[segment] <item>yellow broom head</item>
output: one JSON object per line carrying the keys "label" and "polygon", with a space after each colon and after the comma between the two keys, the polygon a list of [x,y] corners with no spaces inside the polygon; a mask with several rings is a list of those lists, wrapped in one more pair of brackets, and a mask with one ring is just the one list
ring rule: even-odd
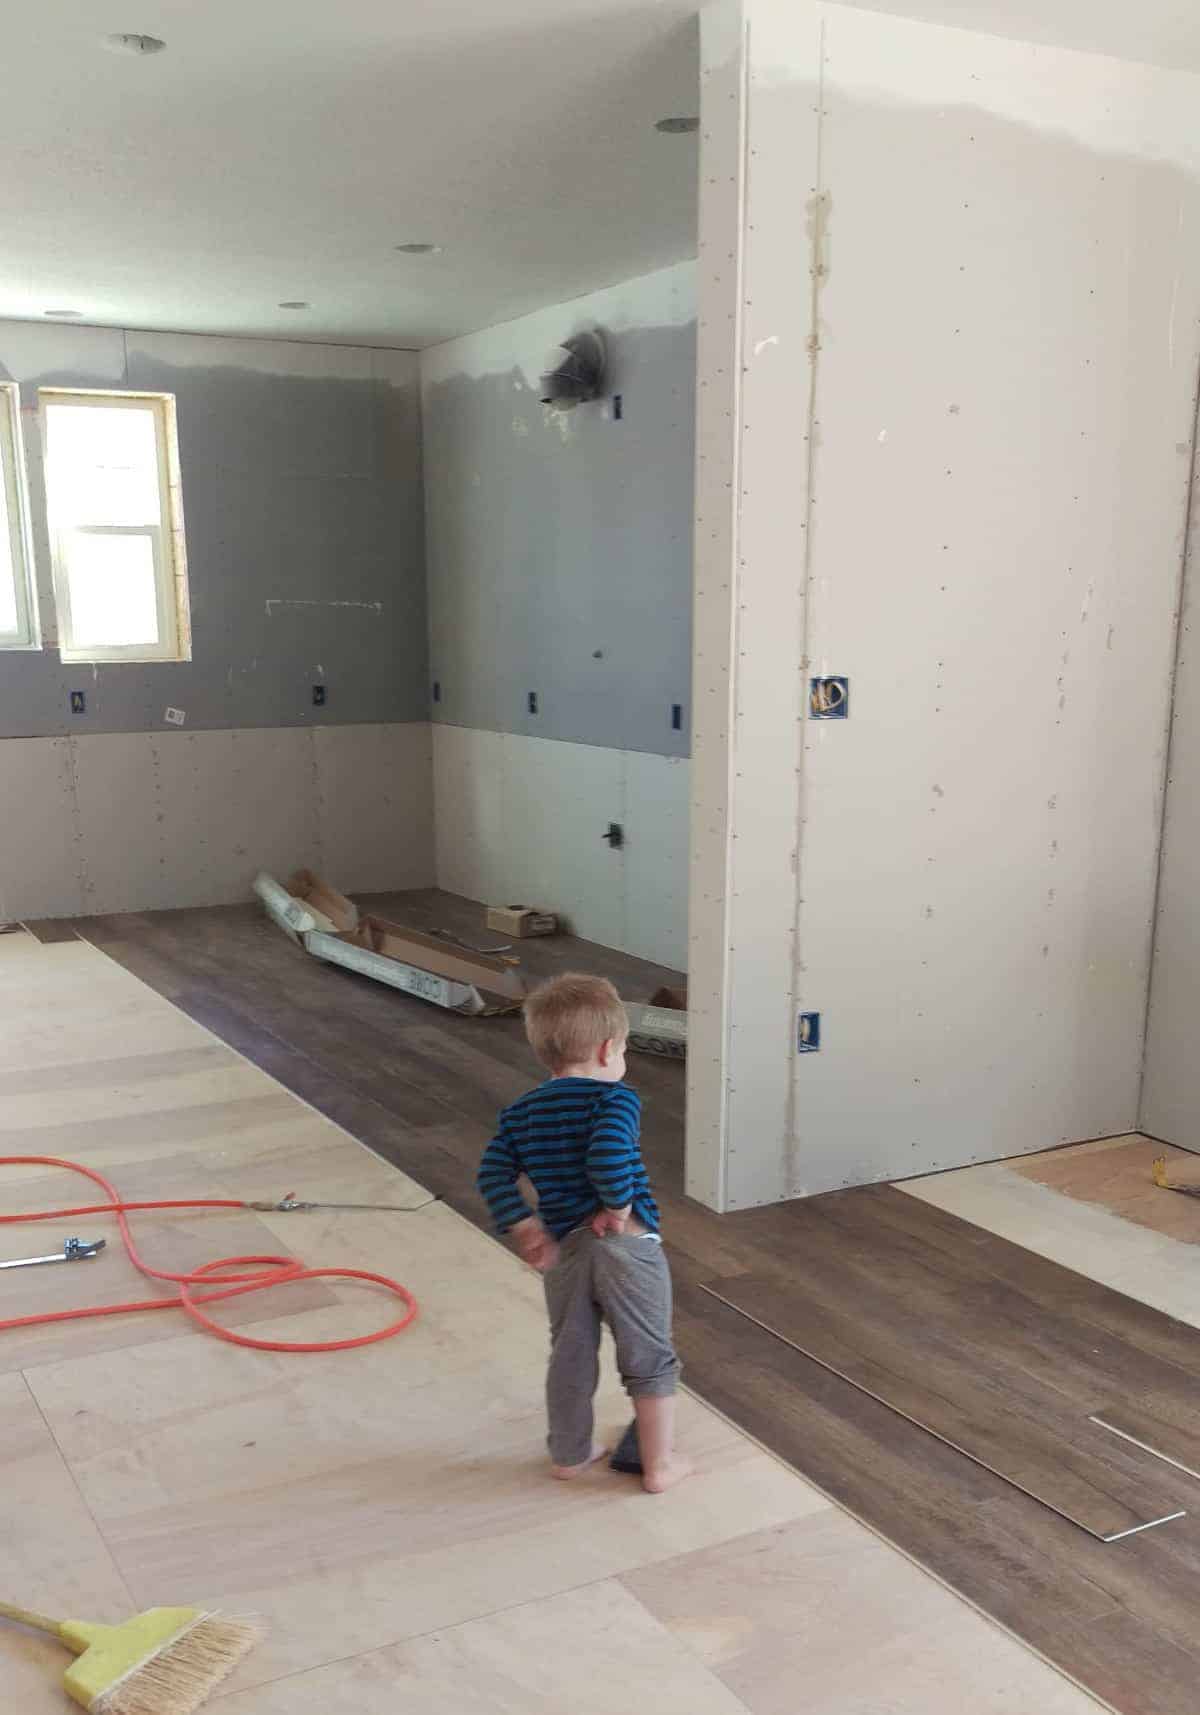
{"label": "yellow broom head", "polygon": [[1152,1175],[1154,1183],[1161,1188],[1168,1188],[1166,1160],[1163,1155],[1154,1159],[1152,1163]]}
{"label": "yellow broom head", "polygon": [[69,1695],[92,1715],[193,1715],[250,1650],[261,1635],[257,1626],[196,1608],[160,1608],[146,1611],[115,1627],[68,1620],[59,1627],[60,1639],[78,1654],[63,1678]]}

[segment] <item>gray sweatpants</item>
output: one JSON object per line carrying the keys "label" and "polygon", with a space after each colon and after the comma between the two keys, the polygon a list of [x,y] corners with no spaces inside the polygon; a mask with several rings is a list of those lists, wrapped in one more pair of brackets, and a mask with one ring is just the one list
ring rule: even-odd
{"label": "gray sweatpants", "polygon": [[621,1378],[630,1397],[671,1395],[675,1391],[680,1371],[671,1336],[672,1297],[669,1267],[658,1238],[644,1234],[612,1234],[600,1239],[587,1226],[570,1233],[561,1243],[559,1261],[543,1277],[551,1328],[551,1353],[546,1385],[550,1452],[553,1463],[565,1466],[583,1464],[590,1456],[593,1440],[593,1397],[599,1381],[599,1352],[602,1323],[607,1322],[613,1334]]}

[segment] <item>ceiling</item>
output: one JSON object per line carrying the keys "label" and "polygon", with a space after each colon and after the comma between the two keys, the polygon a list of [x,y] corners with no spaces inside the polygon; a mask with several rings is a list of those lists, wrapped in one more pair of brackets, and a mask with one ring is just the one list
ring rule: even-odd
{"label": "ceiling", "polygon": [[[4,71],[0,111],[0,317],[42,319],[47,309],[76,310],[84,323],[419,347],[694,255],[697,138],[655,132],[658,118],[697,112],[698,30],[689,0],[278,0],[123,0],[117,8],[90,0],[0,0]],[[142,58],[110,51],[104,38],[115,30],[161,37],[166,51]],[[395,246],[424,240],[443,247],[432,257],[402,256]],[[282,300],[306,300],[308,309],[282,310]]]}
{"label": "ceiling", "polygon": [[[414,347],[427,345],[682,259],[694,253],[697,137],[658,135],[655,120],[697,111],[699,0],[119,0],[0,1],[4,77],[0,109],[0,316],[40,320],[47,309],[75,309],[86,323]],[[870,0],[873,9],[1191,69],[1200,68],[1200,7],[1183,0]],[[117,30],[159,36],[165,52],[141,59],[107,51],[104,37]],[[424,240],[443,247],[437,256],[402,256],[395,246]]]}

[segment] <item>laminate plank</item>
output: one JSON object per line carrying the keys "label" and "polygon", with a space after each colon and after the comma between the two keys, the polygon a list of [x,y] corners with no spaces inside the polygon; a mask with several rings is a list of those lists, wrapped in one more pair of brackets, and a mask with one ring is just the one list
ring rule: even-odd
{"label": "laminate plank", "polygon": [[43,919],[21,924],[41,945],[58,944],[75,940],[79,938],[73,921],[64,919]]}
{"label": "laminate plank", "polygon": [[1110,1432],[1151,1453],[1163,1461],[1200,1480],[1200,1433],[1197,1429],[1195,1403],[1184,1405],[1177,1401],[1156,1399],[1149,1403],[1143,1398],[1132,1405],[1120,1401],[1106,1404],[1093,1414],[1093,1421]]}
{"label": "laminate plank", "polygon": [[1186,1511],[1179,1489],[1151,1471],[1138,1471],[1134,1461],[1114,1456],[1097,1427],[1082,1417],[1065,1430],[1060,1417],[1049,1410],[1043,1422],[1024,1403],[1012,1401],[1001,1380],[965,1370],[960,1354],[937,1350],[928,1339],[898,1344],[894,1328],[873,1319],[870,1307],[857,1302],[853,1311],[842,1315],[814,1305],[807,1287],[789,1287],[774,1279],[739,1276],[707,1289],[803,1355],[819,1363],[1104,1542],[1169,1520]]}
{"label": "laminate plank", "polygon": [[[1008,1281],[1057,1317],[1068,1311],[1076,1321],[1122,1339],[1144,1353],[1156,1356],[1196,1374],[1198,1329],[1181,1320],[921,1200],[893,1187],[869,1187],[816,1200],[827,1217],[840,1219],[851,1198],[860,1199],[882,1234],[903,1231],[927,1254],[937,1256],[948,1270],[966,1265],[969,1274],[959,1277]],[[798,1212],[804,1205],[794,1204],[787,1207]]]}
{"label": "laminate plank", "polygon": [[928,1244],[918,1222],[893,1225],[888,1218],[896,1204],[912,1204],[914,1200],[891,1189],[861,1201],[839,1194],[814,1200],[794,1214],[805,1226],[805,1251],[828,1250],[830,1226],[835,1229],[838,1267],[873,1282],[883,1267],[903,1279],[905,1291],[927,1294],[940,1326],[949,1314],[968,1340],[977,1327],[987,1327],[989,1368],[1005,1367],[1009,1387],[1060,1395],[1086,1417],[1112,1393],[1112,1377],[1120,1376],[1128,1393],[1139,1395],[1190,1388],[1200,1354],[1197,1332],[1180,1323],[1171,1358],[1160,1351],[1146,1351],[1137,1340],[1094,1319],[1113,1299],[1114,1323],[1121,1310],[1121,1295],[1074,1274],[1065,1283],[1057,1272],[1048,1282],[1031,1270],[1000,1278],[981,1268],[974,1248],[949,1255]]}

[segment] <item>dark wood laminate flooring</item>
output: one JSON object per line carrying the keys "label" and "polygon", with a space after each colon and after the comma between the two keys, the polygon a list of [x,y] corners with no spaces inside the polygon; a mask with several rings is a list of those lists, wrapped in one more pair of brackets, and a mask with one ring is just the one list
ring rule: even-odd
{"label": "dark wood laminate flooring", "polygon": [[[891,1188],[864,1188],[802,1203],[718,1217],[683,1197],[683,1077],[680,1065],[638,1055],[630,1065],[645,1106],[644,1150],[663,1208],[676,1285],[677,1338],[691,1387],[825,1491],[1124,1715],[1194,1715],[1200,1672],[1200,1491],[1188,1518],[1112,1545],[1097,1540],[713,1297],[747,1276],[785,1279],[819,1231],[826,1265],[821,1292],[853,1323],[862,1281],[877,1272],[894,1304],[892,1334],[921,1354],[926,1334],[919,1298],[969,1297],[976,1363],[1018,1367],[1026,1388],[1052,1384],[1074,1404],[1148,1403],[1183,1439],[1189,1431],[1184,1397],[1200,1369],[1200,1332]],[[539,1076],[516,1019],[466,1020],[307,958],[250,906],[80,920],[79,932],[286,1085],[487,1229],[472,1178],[497,1110]],[[641,998],[673,973],[565,937],[520,945],[530,974],[585,967],[611,976],[629,999]],[[478,906],[430,893],[377,897],[359,903],[417,927],[444,926],[486,941]],[[1153,1479],[1173,1487],[1176,1473],[1160,1464]],[[1016,1319],[1013,1293],[1031,1306]]]}

